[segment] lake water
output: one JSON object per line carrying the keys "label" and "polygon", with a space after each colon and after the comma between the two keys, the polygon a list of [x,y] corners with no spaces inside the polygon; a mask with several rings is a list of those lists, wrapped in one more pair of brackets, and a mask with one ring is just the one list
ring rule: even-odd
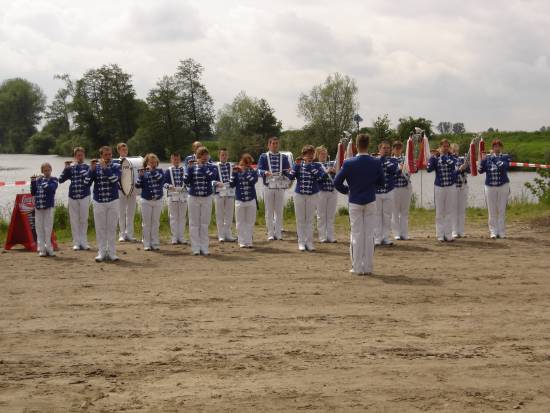
{"label": "lake water", "polygon": [[[9,184],[18,181],[30,181],[31,175],[40,173],[40,166],[44,161],[52,164],[54,176],[59,176],[64,166],[64,161],[70,159],[53,155],[14,155],[0,154],[0,180]],[[413,175],[413,188],[418,204],[422,201],[423,207],[432,208],[434,199],[434,174],[429,174],[424,171]],[[524,185],[525,182],[531,182],[538,175],[534,172],[514,172],[510,174],[511,199],[524,199],[530,202],[537,201],[527,190]],[[30,191],[28,186],[22,187],[6,186],[0,188],[0,216],[5,218],[10,216],[16,194]],[[485,207],[484,186],[484,174],[474,177],[470,176],[468,180],[469,184],[469,206],[480,207]],[[66,203],[68,191],[69,182],[60,185],[56,194],[57,201]],[[347,206],[347,197],[340,194],[339,201],[340,206]],[[263,184],[258,184],[258,193],[261,198]],[[292,188],[287,193],[287,199],[292,196]],[[168,163],[162,163],[161,167],[166,168]]]}

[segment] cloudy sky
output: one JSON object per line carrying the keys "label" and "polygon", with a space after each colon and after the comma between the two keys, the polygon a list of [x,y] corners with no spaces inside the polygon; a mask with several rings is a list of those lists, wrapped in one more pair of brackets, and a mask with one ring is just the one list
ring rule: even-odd
{"label": "cloudy sky", "polygon": [[285,128],[300,127],[303,123],[296,111],[299,94],[322,82],[328,74],[336,71],[354,77],[359,87],[360,113],[369,124],[380,114],[388,113],[395,124],[400,116],[423,116],[435,121],[463,121],[469,131],[484,130],[491,126],[504,130],[534,130],[550,123],[550,1],[544,0],[324,0],[178,0],[133,1],[129,0],[0,0],[0,80],[20,76],[39,84],[50,98],[60,85],[52,76],[57,73],[68,73],[77,78],[88,69],[115,62],[132,74],[138,96],[143,98],[161,76],[174,72],[179,60],[192,57],[205,67],[204,80],[218,108],[229,102],[242,89],[252,96],[266,98],[275,109]]}

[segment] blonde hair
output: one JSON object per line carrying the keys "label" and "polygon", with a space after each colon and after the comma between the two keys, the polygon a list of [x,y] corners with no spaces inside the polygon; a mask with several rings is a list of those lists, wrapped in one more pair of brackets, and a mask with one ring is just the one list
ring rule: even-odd
{"label": "blonde hair", "polygon": [[150,154],[145,155],[143,162],[143,166],[146,167],[148,166],[150,160],[156,161],[157,165],[157,167],[160,162],[159,159],[156,154],[152,153],[148,153]]}
{"label": "blonde hair", "polygon": [[85,149],[83,147],[79,146],[73,149],[73,156],[75,156],[77,152],[81,152],[85,154]]}
{"label": "blonde hair", "polygon": [[118,152],[121,149],[119,148],[126,147],[127,149],[128,145],[125,143],[123,142],[119,142],[121,143],[118,143],[116,147]]}
{"label": "blonde hair", "polygon": [[319,156],[320,152],[327,152],[328,155],[328,151],[326,147],[322,145],[315,148],[315,158],[318,159],[319,159]]}
{"label": "blonde hair", "polygon": [[50,167],[48,168],[53,169],[50,163],[48,162],[44,162],[43,164],[42,162],[40,169],[43,174],[43,171],[45,167]]}
{"label": "blonde hair", "polygon": [[192,151],[196,153],[197,150],[201,147],[203,147],[202,143],[199,141],[195,141],[194,143],[193,141],[192,147]]}
{"label": "blonde hair", "polygon": [[459,151],[459,144],[455,143],[451,143],[450,146],[451,151],[454,152],[458,153]]}

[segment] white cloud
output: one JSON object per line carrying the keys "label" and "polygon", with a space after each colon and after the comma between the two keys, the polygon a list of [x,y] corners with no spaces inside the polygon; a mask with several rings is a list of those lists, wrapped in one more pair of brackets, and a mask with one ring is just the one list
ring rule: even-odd
{"label": "white cloud", "polygon": [[0,79],[21,76],[39,83],[51,98],[59,85],[52,75],[65,72],[77,77],[90,68],[116,62],[133,75],[138,95],[142,98],[162,75],[173,73],[179,60],[191,57],[202,63],[206,70],[204,79],[219,108],[230,101],[241,89],[254,96],[265,97],[275,108],[285,127],[302,125],[295,111],[299,94],[322,82],[328,74],[338,71],[356,78],[359,87],[362,116],[369,121],[386,112],[395,122],[399,116],[424,116],[436,122],[443,120],[463,121],[469,130],[480,130],[492,126],[501,129],[535,129],[550,122],[547,96],[550,89],[550,4],[544,0],[476,1],[472,0],[356,1],[279,1],[163,0],[159,2],[101,0],[93,2],[58,0],[0,0]]}

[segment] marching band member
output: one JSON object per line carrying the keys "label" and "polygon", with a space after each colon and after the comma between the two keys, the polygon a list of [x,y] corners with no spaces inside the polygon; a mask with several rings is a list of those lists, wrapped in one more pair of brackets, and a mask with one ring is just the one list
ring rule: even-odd
{"label": "marching band member", "polygon": [[375,245],[392,245],[393,243],[390,239],[390,234],[392,215],[394,207],[393,199],[394,179],[399,170],[399,164],[397,159],[390,157],[391,147],[389,141],[383,141],[378,145],[379,154],[379,158],[381,162],[385,177],[384,184],[376,187],[377,224],[375,230]]}
{"label": "marching band member", "polygon": [[[235,242],[232,232],[233,214],[234,210],[235,196],[228,193],[224,193],[216,192],[214,198],[218,239],[221,242]],[[229,186],[232,173],[232,166],[230,162],[228,162],[228,152],[226,148],[221,148],[219,151],[219,161],[215,164],[218,170],[218,174],[220,181],[225,188],[222,190],[226,191]]]}
{"label": "marching band member", "polygon": [[203,147],[203,145],[200,141],[196,141],[192,143],[192,154],[189,155],[185,157],[184,162],[184,167],[186,170],[189,166],[189,163],[196,160],[196,152],[198,148]]}
{"label": "marching band member", "polygon": [[510,156],[502,153],[503,143],[499,138],[492,141],[492,153],[483,158],[480,163],[479,173],[486,173],[485,186],[485,191],[488,208],[489,217],[488,221],[491,239],[501,238],[505,238],[505,217],[507,201],[510,191],[509,184],[509,180],[507,172],[509,168]]}
{"label": "marching band member", "polygon": [[334,187],[333,181],[335,174],[334,162],[328,161],[328,150],[323,146],[316,147],[316,157],[326,173],[325,177],[320,184],[320,191],[318,196],[317,213],[317,225],[319,238],[320,242],[325,243],[327,242],[332,243],[336,242],[334,234],[334,224],[337,208],[338,193]]}
{"label": "marching band member", "polygon": [[239,165],[234,167],[234,172],[231,176],[230,186],[235,188],[236,197],[235,205],[235,209],[237,233],[239,246],[242,248],[252,248],[254,226],[256,219],[256,213],[257,207],[255,186],[258,180],[258,172],[251,167],[254,161],[250,154],[244,154],[241,158]]}
{"label": "marching band member", "polygon": [[352,264],[351,272],[360,275],[367,275],[372,273],[373,267],[374,243],[374,231],[376,223],[376,187],[383,185],[385,179],[380,160],[374,158],[367,154],[370,137],[366,134],[359,134],[356,139],[358,154],[344,162],[334,181],[335,189],[344,194],[349,194],[349,213],[351,229],[351,235],[350,252]]}
{"label": "marching band member", "polygon": [[112,149],[108,146],[104,146],[99,149],[100,160],[92,159],[90,168],[84,182],[89,185],[94,184],[93,189],[93,208],[96,236],[96,240],[98,247],[98,254],[95,258],[96,262],[102,262],[105,260],[117,261],[119,259],[116,255],[116,226],[119,214],[119,187],[121,171],[119,164],[112,162]]}
{"label": "marching band member", "polygon": [[453,220],[452,231],[452,236],[454,239],[464,237],[465,235],[465,219],[468,195],[467,174],[469,172],[469,168],[465,164],[465,157],[459,155],[459,145],[456,143],[451,143],[451,154],[456,158],[457,164],[456,195],[456,205],[455,216]]}
{"label": "marching band member", "polygon": [[[130,195],[126,195],[119,189],[119,242],[130,241],[135,241],[134,232],[134,219],[137,202],[137,195],[136,191],[132,191]],[[112,161],[120,165],[122,158],[128,157],[128,147],[126,143],[117,143],[117,151],[119,155],[119,158]]]}
{"label": "marching band member", "polygon": [[209,255],[208,249],[209,245],[208,228],[211,220],[213,184],[219,181],[217,168],[208,162],[209,158],[209,153],[206,147],[199,147],[196,152],[196,160],[190,160],[184,180],[189,190],[188,205],[189,229],[191,240],[191,246],[193,255]]}
{"label": "marching band member", "polygon": [[260,176],[263,178],[264,186],[265,219],[269,241],[276,240],[282,240],[282,232],[285,190],[288,188],[288,179],[290,179],[290,164],[287,156],[279,152],[279,141],[278,137],[271,137],[268,141],[268,152],[260,154],[257,167]]}
{"label": "marching band member", "polygon": [[457,161],[450,153],[450,144],[447,139],[443,139],[440,143],[439,150],[436,154],[431,156],[428,161],[427,172],[435,171],[435,182],[434,182],[436,217],[436,234],[438,241],[442,242],[446,241],[450,242],[453,241],[452,234],[452,228],[456,207],[456,189]]}
{"label": "marching band member", "polygon": [[395,141],[392,146],[393,152],[393,157],[399,162],[399,167],[394,178],[393,202],[394,206],[392,218],[392,227],[395,240],[408,240],[408,219],[412,193],[412,185],[410,180],[410,176],[403,172],[403,166],[405,161],[405,157],[402,153],[403,149],[403,144],[399,141]]}
{"label": "marching band member", "polygon": [[90,199],[90,186],[84,182],[89,170],[89,166],[84,163],[85,151],[83,147],[77,147],[73,149],[74,162],[68,161],[65,162],[65,167],[59,178],[60,184],[70,179],[68,206],[74,251],[90,249],[87,238],[88,223]]}
{"label": "marching band member", "polygon": [[34,197],[35,207],[35,226],[37,237],[37,246],[39,257],[55,256],[51,241],[53,225],[55,202],[55,193],[58,186],[58,182],[57,178],[51,176],[52,168],[49,163],[42,163],[41,168],[42,176],[31,176],[31,193]]}
{"label": "marching band member", "polygon": [[178,153],[172,153],[170,158],[172,166],[165,171],[164,178],[165,183],[164,185],[167,190],[168,203],[172,241],[173,245],[181,243],[187,245],[187,241],[184,236],[187,216],[187,190],[184,183],[185,168],[181,165],[181,155]]}
{"label": "marching band member", "polygon": [[156,250],[160,249],[159,231],[160,221],[160,217],[163,205],[164,174],[162,169],[158,168],[159,160],[155,154],[150,153],[145,156],[143,163],[144,169],[140,169],[136,187],[142,189],[141,194],[142,227],[143,237],[143,245],[145,251]]}
{"label": "marching band member", "polygon": [[311,145],[305,145],[301,152],[302,158],[298,158],[291,175],[292,179],[296,179],[297,183],[295,188],[294,201],[298,242],[298,247],[300,251],[314,251],[315,249],[313,242],[314,236],[314,218],[318,200],[319,183],[326,179],[327,175],[320,163],[313,161],[315,153],[315,148]]}

